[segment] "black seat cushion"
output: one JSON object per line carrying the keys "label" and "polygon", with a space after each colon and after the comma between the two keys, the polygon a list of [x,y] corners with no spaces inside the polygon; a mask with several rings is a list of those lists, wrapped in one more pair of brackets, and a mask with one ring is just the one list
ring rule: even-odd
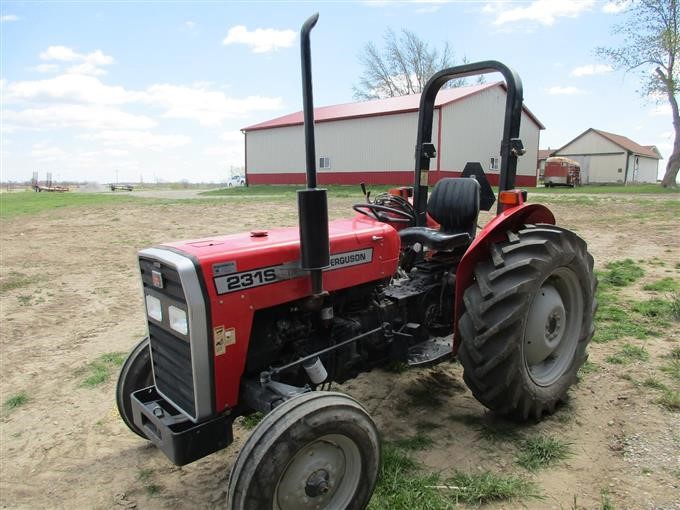
{"label": "black seat cushion", "polygon": [[426,227],[411,227],[400,230],[399,234],[403,244],[411,246],[418,243],[432,250],[443,251],[452,251],[461,246],[469,244],[475,235],[478,215],[480,208],[480,184],[473,178],[447,178],[439,181],[434,187],[427,204],[428,213],[440,226],[439,230]]}
{"label": "black seat cushion", "polygon": [[471,243],[471,237],[467,232],[450,234],[444,233],[439,230],[426,227],[409,227],[398,231],[403,245],[412,246],[418,243],[430,249],[438,251],[452,251],[457,248]]}
{"label": "black seat cushion", "polygon": [[474,237],[477,221],[480,209],[480,186],[475,178],[446,178],[439,181],[434,187],[427,204],[428,213],[439,224],[442,231],[448,233],[468,232]]}

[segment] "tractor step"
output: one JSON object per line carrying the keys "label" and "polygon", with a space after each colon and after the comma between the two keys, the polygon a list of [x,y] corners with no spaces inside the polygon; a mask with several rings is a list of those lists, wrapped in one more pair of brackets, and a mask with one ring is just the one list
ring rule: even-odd
{"label": "tractor step", "polygon": [[408,349],[408,365],[412,367],[417,367],[436,363],[440,361],[444,358],[450,356],[452,352],[452,335],[445,337],[439,337],[433,338],[413,346]]}

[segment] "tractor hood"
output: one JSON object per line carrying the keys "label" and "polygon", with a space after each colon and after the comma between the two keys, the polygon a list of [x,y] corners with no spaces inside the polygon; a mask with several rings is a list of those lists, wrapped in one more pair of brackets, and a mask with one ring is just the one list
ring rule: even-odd
{"label": "tractor hood", "polygon": [[[309,275],[300,269],[300,244],[298,227],[253,231],[209,238],[166,243],[158,247],[190,256],[200,268],[207,283],[212,280],[214,285],[206,285],[211,296],[226,294],[233,290],[246,290],[241,285],[230,288],[227,281],[234,281],[233,276],[260,269],[275,269],[278,281],[298,279]],[[351,219],[329,221],[330,254],[330,267],[324,270],[324,280],[327,290],[334,290],[348,286],[335,276],[345,272],[336,270],[353,268],[353,284],[386,278],[392,275],[397,268],[400,243],[398,233],[389,225],[374,221],[362,215]],[[268,284],[260,278],[250,286],[254,287]]]}

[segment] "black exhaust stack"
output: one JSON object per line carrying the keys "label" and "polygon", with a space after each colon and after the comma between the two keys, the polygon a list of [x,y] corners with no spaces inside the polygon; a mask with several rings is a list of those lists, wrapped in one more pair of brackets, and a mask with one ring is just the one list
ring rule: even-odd
{"label": "black exhaust stack", "polygon": [[303,97],[304,127],[306,160],[306,169],[307,189],[297,191],[300,241],[301,245],[301,269],[310,271],[312,286],[312,294],[317,295],[322,294],[323,290],[322,281],[322,270],[330,265],[329,235],[328,228],[328,213],[326,189],[316,189],[316,162],[314,128],[314,117],[312,87],[310,32],[317,22],[319,17],[318,12],[306,20],[301,29],[301,58]]}

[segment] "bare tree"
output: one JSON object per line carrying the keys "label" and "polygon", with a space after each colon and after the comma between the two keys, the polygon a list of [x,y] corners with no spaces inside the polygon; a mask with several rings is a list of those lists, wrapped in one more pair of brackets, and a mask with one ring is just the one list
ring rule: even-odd
{"label": "bare tree", "polygon": [[[354,99],[365,100],[399,96],[420,93],[429,78],[441,69],[454,65],[454,55],[448,43],[440,50],[433,48],[425,41],[409,30],[402,28],[398,36],[392,29],[388,29],[384,35],[384,48],[378,49],[373,42],[367,43],[359,55],[359,61],[365,67],[358,84],[353,87]],[[453,80],[447,86],[461,86],[465,80]]]}
{"label": "bare tree", "polygon": [[622,35],[625,42],[619,47],[614,48],[606,47],[597,48],[597,54],[621,69],[628,71],[636,70],[640,71],[643,85],[642,94],[670,104],[675,135],[672,153],[668,158],[665,173],[661,183],[663,187],[676,186],[676,179],[680,166],[680,116],[677,97],[680,86],[680,62],[675,61],[680,57],[680,38],[678,14],[679,10],[679,0],[635,0],[626,11],[627,18],[623,23],[614,27],[614,33]]}

